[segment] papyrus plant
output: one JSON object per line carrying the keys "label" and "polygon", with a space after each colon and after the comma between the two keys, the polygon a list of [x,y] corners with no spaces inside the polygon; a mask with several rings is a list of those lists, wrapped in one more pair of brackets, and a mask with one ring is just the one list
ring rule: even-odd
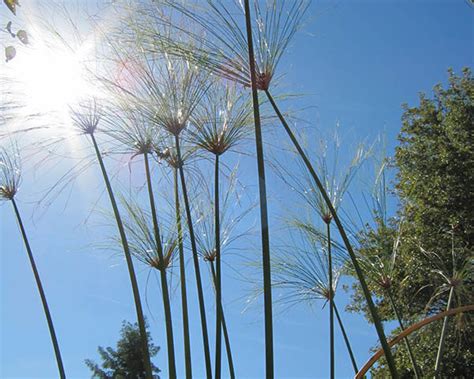
{"label": "papyrus plant", "polygon": [[[196,217],[196,235],[199,252],[205,261],[209,263],[212,282],[217,292],[217,277],[215,268],[215,264],[217,257],[217,242],[220,243],[220,254],[225,256],[231,252],[232,246],[239,238],[248,233],[248,231],[239,232],[237,229],[251,210],[253,206],[247,207],[243,204],[241,191],[239,191],[237,179],[238,167],[235,167],[226,175],[225,169],[221,174],[225,179],[219,189],[219,224],[217,227],[216,220],[215,189],[204,183],[200,186],[200,195],[196,200],[196,205],[195,209]],[[229,375],[235,379],[234,359],[231,351],[230,340],[223,310],[223,302],[221,297],[220,303],[216,303],[216,307],[220,307],[222,329],[226,347],[229,370]],[[215,235],[218,228],[220,232],[220,238],[216,242]]]}
{"label": "papyrus plant", "polygon": [[[426,307],[427,310],[433,302],[448,294],[446,302],[446,311],[449,311],[454,305],[461,306],[466,299],[472,299],[472,286],[471,286],[474,275],[474,263],[472,257],[466,256],[461,246],[456,246],[456,225],[453,225],[450,232],[451,236],[451,261],[446,262],[443,258],[441,254],[433,251],[427,251],[420,246],[421,251],[430,259],[430,263],[434,266],[432,273],[439,279],[441,279],[441,284],[435,288],[433,294]],[[436,379],[441,378],[441,371],[443,360],[444,349],[447,335],[448,317],[446,316],[443,320],[437,352],[434,370],[434,375]]]}
{"label": "papyrus plant", "polygon": [[[403,220],[389,220],[387,213],[387,181],[386,174],[388,161],[384,156],[377,165],[375,180],[371,193],[369,205],[372,219],[377,235],[390,237],[386,243],[375,244],[378,251],[371,251],[371,246],[367,244],[375,234],[373,230],[367,225],[363,225],[363,231],[358,233],[354,233],[360,246],[363,246],[363,250],[369,254],[358,254],[360,262],[369,283],[377,288],[387,296],[392,310],[397,320],[402,331],[405,329],[402,313],[395,301],[393,294],[393,290],[399,285],[403,285],[404,278],[397,283],[395,272],[398,251],[402,237],[403,227]],[[416,378],[423,377],[414,355],[412,348],[407,337],[404,341],[414,372]]]}
{"label": "papyrus plant", "polygon": [[138,285],[131,254],[123,223],[109,177],[96,138],[96,134],[97,128],[102,116],[100,108],[95,99],[90,101],[84,102],[74,109],[71,110],[71,117],[76,128],[83,134],[89,137],[93,145],[97,160],[99,164],[109,198],[112,207],[128,269],[134,298],[143,351],[142,351],[146,374],[147,379],[152,379],[153,375],[151,366],[150,355],[148,349],[148,341],[145,323]]}
{"label": "papyrus plant", "polygon": [[[219,179],[221,170],[220,163],[224,153],[236,147],[243,139],[249,135],[252,118],[250,103],[248,98],[245,94],[237,92],[235,87],[216,82],[207,92],[192,118],[195,127],[190,131],[192,143],[212,156],[214,160],[214,197],[213,201],[214,215],[214,241],[212,250],[207,251],[213,253],[206,258],[210,262],[213,273],[215,261],[216,316],[216,335],[215,378],[221,378],[221,325],[223,317],[222,312],[221,255],[221,234],[220,203],[221,199]],[[229,365],[233,366],[230,360]]]}
{"label": "papyrus plant", "polygon": [[[163,134],[173,139],[177,162],[181,162],[182,156],[181,151],[182,135],[189,125],[191,115],[201,100],[210,85],[208,75],[185,60],[171,59],[169,57],[155,54],[144,54],[137,59],[133,60],[133,77],[130,78],[132,91],[130,91],[141,114]],[[201,323],[206,369],[206,376],[211,377],[212,373],[204,298],[192,217],[191,207],[186,184],[186,178],[183,165],[178,163],[178,168],[188,227],[194,266],[200,311]]]}
{"label": "papyrus plant", "polygon": [[[340,156],[340,139],[337,128],[330,142],[321,138],[319,142],[319,147],[311,163],[320,172],[321,182],[333,208],[337,211],[357,171],[367,157],[370,150],[360,143],[346,168],[341,167]],[[277,163],[277,172],[280,177],[303,201],[306,208],[312,210],[312,213],[317,215],[316,219],[320,219],[325,224],[325,235],[322,239],[326,242],[328,283],[332,283],[333,268],[332,263],[332,248],[331,225],[333,217],[323,195],[313,177],[301,163],[298,161],[296,170],[284,163]],[[335,378],[334,322],[334,315],[335,311],[333,301],[334,296],[328,295],[329,309],[330,361],[330,377]],[[310,217],[309,220],[300,218],[296,222],[297,226],[313,234],[314,238],[321,233],[314,227],[314,217]]]}
{"label": "papyrus plant", "polygon": [[19,208],[16,202],[15,198],[19,190],[22,179],[21,176],[21,165],[19,152],[15,144],[10,148],[0,147],[0,201],[10,201],[13,207],[16,219],[19,226],[34,276],[41,300],[54,350],[60,378],[65,379],[66,375],[56,334],[43,286],[36,264]]}
{"label": "papyrus plant", "polygon": [[[152,182],[152,171],[150,167],[150,156],[154,153],[155,140],[160,137],[158,132],[149,119],[133,106],[128,105],[129,98],[120,93],[115,94],[116,103],[109,111],[104,119],[107,123],[107,128],[106,132],[126,151],[132,154],[132,158],[138,156],[143,156],[144,169],[147,187],[151,216],[153,223],[153,232],[155,240],[154,250],[159,261],[154,265],[161,267],[159,270],[166,326],[169,377],[176,378],[176,370],[175,353],[173,333],[172,318],[166,268],[168,265],[167,259],[170,258],[165,254],[165,250],[162,239],[158,217],[155,197]],[[129,215],[136,218],[137,226],[140,215],[136,212],[132,212],[132,208],[128,207]],[[128,231],[133,232],[133,228]]]}
{"label": "papyrus plant", "polygon": [[[206,8],[200,8],[198,13],[194,8],[180,2],[160,1],[157,8],[144,8],[145,16],[145,24],[135,26],[146,49],[184,57],[192,63],[204,68],[208,71],[214,72],[216,67],[218,75],[245,85],[252,87],[252,98],[254,118],[260,204],[262,253],[263,269],[265,320],[265,340],[266,368],[267,376],[272,378],[274,374],[273,355],[273,327],[270,262],[270,243],[264,157],[259,101],[257,91],[259,79],[255,67],[256,63],[254,54],[252,29],[249,2],[245,0],[245,17],[246,33],[241,30],[235,22],[232,15],[222,8],[222,3],[209,1],[205,3],[212,9],[209,14],[200,12],[206,12]],[[178,10],[184,17],[183,22],[191,27],[184,29],[175,25],[162,15],[163,4]],[[229,60],[225,55],[223,46],[237,52],[237,60],[233,53]],[[173,37],[177,35],[186,37],[185,44],[177,43]],[[214,59],[215,64],[208,65],[209,59]],[[219,17],[205,17],[213,14]],[[239,31],[236,39],[234,31]],[[198,30],[204,28],[204,34]],[[199,27],[194,30],[194,25]]]}
{"label": "papyrus plant", "polygon": [[[302,223],[298,220],[292,220],[289,224],[291,232],[291,244],[276,249],[272,261],[272,283],[274,288],[282,291],[280,301],[289,306],[300,302],[311,304],[315,301],[322,300],[330,305],[334,311],[346,345],[355,374],[358,370],[354,355],[344,326],[334,300],[344,258],[342,246],[336,242],[329,242],[324,240],[328,236],[316,226],[310,223]],[[337,264],[330,264],[330,248],[333,244],[336,248]],[[330,353],[331,364],[334,358],[332,336],[330,336]],[[330,335],[333,334],[332,325],[333,321],[330,312]],[[331,375],[335,370],[330,367]],[[331,265],[331,271],[328,270]]]}
{"label": "papyrus plant", "polygon": [[189,317],[187,296],[185,263],[184,246],[184,234],[182,226],[182,215],[178,176],[179,166],[187,162],[193,155],[193,150],[186,145],[180,161],[176,154],[176,148],[168,147],[171,143],[165,139],[155,146],[155,157],[159,163],[165,163],[166,167],[171,169],[173,178],[173,188],[175,215],[175,222],[178,241],[180,280],[181,300],[183,327],[183,334],[186,378],[192,378],[192,364],[189,325]]}
{"label": "papyrus plant", "polygon": [[[293,131],[278,107],[270,91],[272,80],[275,76],[277,65],[299,27],[309,2],[301,0],[295,1],[272,0],[264,1],[253,0],[255,17],[251,16],[250,0],[241,2],[207,1],[195,6],[180,1],[162,0],[158,2],[161,9],[152,16],[156,24],[174,28],[176,33],[162,33],[152,28],[143,28],[143,36],[150,49],[161,50],[188,59],[211,72],[246,86],[251,86],[254,106],[257,155],[262,212],[262,230],[265,294],[267,374],[273,378],[273,342],[271,308],[271,290],[269,240],[263,153],[263,146],[261,138],[258,91],[264,92],[324,199],[346,247],[365,296],[380,341],[385,353],[392,376],[397,378],[395,363],[388,345],[381,321],[364,278],[363,273],[342,222],[333,206],[321,180]],[[166,5],[178,13],[165,17],[161,10]],[[183,42],[183,31],[188,38]],[[174,38],[177,34],[181,38]]]}

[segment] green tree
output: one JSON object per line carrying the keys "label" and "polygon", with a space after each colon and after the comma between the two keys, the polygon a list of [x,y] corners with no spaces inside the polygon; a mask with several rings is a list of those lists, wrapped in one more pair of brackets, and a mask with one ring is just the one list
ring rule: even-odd
{"label": "green tree", "polygon": [[426,248],[433,248],[449,250],[451,246],[451,239],[448,233],[454,224],[457,230],[456,234],[468,252],[474,245],[474,134],[474,82],[470,69],[463,69],[463,76],[456,76],[450,69],[448,89],[444,89],[438,84],[434,89],[434,99],[427,99],[424,94],[420,96],[420,106],[412,108],[404,106],[403,125],[399,139],[400,145],[396,151],[396,163],[399,170],[397,188],[404,206],[401,212],[409,221],[412,231]]}
{"label": "green tree", "polygon": [[[390,282],[391,294],[405,326],[430,314],[446,310],[450,290],[453,286],[453,298],[450,308],[473,303],[473,274],[472,270],[474,237],[474,83],[471,71],[465,68],[460,76],[449,70],[449,83],[446,89],[439,84],[434,87],[434,98],[429,98],[424,94],[420,94],[420,104],[415,107],[404,106],[399,144],[396,150],[394,163],[397,173],[395,188],[399,201],[398,215],[385,223],[380,217],[371,227],[367,226],[358,236],[359,244],[358,252],[362,258],[374,262],[394,256],[395,260],[390,272]],[[440,373],[441,377],[474,377],[473,351],[470,347],[474,346],[474,330],[470,314],[463,314],[448,320],[443,358]],[[437,351],[443,323],[437,322],[411,336],[417,363],[426,377],[433,376]],[[396,320],[387,292],[376,281],[369,278],[371,289],[376,297],[381,316],[385,320]],[[414,377],[407,350],[401,342],[394,350],[401,377]],[[364,312],[368,317],[368,310],[359,287],[356,282],[353,287],[352,301],[348,308],[353,311]],[[378,377],[389,377],[386,362],[382,359],[372,373]],[[397,247],[396,256],[392,252],[396,241]],[[399,333],[400,329],[394,329],[393,334]]]}
{"label": "green tree", "polygon": [[[98,351],[102,361],[101,367],[93,361],[88,359],[84,360],[86,364],[92,372],[92,378],[105,379],[140,379],[146,377],[145,365],[143,361],[143,356],[140,331],[137,323],[134,324],[124,321],[121,330],[121,337],[117,343],[116,350],[111,347],[104,348],[99,345]],[[147,331],[150,356],[153,357],[159,352],[160,348],[154,345],[148,332]],[[160,378],[157,374],[161,371],[152,363],[152,367],[154,378]]]}

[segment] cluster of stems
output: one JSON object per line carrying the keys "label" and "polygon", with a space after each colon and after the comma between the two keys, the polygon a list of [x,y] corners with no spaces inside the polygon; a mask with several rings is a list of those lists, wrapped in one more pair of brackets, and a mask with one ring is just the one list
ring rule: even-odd
{"label": "cluster of stems", "polygon": [[365,298],[381,344],[393,379],[398,377],[397,371],[393,355],[388,344],[381,320],[370,293],[365,277],[352,246],[347,235],[344,227],[326,190],[309,159],[301,146],[270,93],[268,89],[265,92],[267,97],[290,139],[304,163],[322,196],[330,213],[331,218],[334,220],[354,268]]}
{"label": "cluster of stems", "polygon": [[[214,374],[215,378],[220,378],[222,369],[222,333],[224,336],[224,341],[226,349],[230,376],[235,379],[235,372],[228,331],[223,311],[222,304],[221,265],[220,218],[219,180],[220,166],[219,160],[220,154],[215,154],[214,201],[215,255],[212,260],[209,260],[214,288],[216,297],[216,326],[215,359]],[[189,334],[189,317],[187,307],[187,299],[186,288],[184,251],[182,242],[183,236],[181,221],[181,212],[178,175],[180,176],[185,209],[190,207],[183,167],[179,137],[176,137],[175,141],[176,145],[177,163],[173,169],[176,218],[179,242],[181,285],[183,320],[184,343],[186,367],[186,377],[192,377],[191,356]],[[204,336],[207,336],[206,320],[204,316],[201,326],[203,331],[203,343],[205,358],[209,347],[209,343]],[[196,274],[196,280],[198,291],[202,290],[202,284],[198,262],[194,259],[195,255],[193,254],[194,265]],[[197,253],[196,242],[192,220],[188,218],[188,225],[190,234],[191,246],[195,245]],[[191,213],[186,211],[187,217],[191,217]],[[206,366],[207,374],[209,375],[208,366]],[[202,305],[204,308],[204,301]]]}
{"label": "cluster of stems", "polygon": [[208,378],[212,378],[212,371],[207,323],[202,282],[199,264],[199,260],[193,223],[191,208],[186,184],[186,180],[183,165],[180,144],[180,139],[179,135],[175,135],[175,145],[177,157],[179,174],[181,183],[181,187],[184,203],[188,227],[195,273],[196,283],[200,313],[203,344],[206,370],[206,375]]}
{"label": "cluster of stems", "polygon": [[170,300],[166,274],[167,272],[163,254],[163,249],[158,222],[154,196],[151,177],[151,173],[149,163],[148,153],[144,152],[145,171],[151,212],[152,216],[153,228],[158,255],[160,262],[160,276],[165,317],[167,340],[168,362],[169,378],[176,378],[176,368],[172,322]]}
{"label": "cluster of stems", "polygon": [[134,298],[137,317],[141,339],[143,359],[147,379],[152,379],[153,377],[151,362],[150,358],[148,340],[144,316],[140,296],[137,280],[134,268],[131,254],[124,227],[112,187],[96,139],[94,133],[90,133],[90,135],[105,184],[113,211],[120,237],[126,261],[131,283]]}
{"label": "cluster of stems", "polygon": [[[254,122],[256,160],[258,174],[264,306],[265,332],[265,374],[268,379],[274,379],[274,351],[270,237],[265,168],[265,160],[259,97],[259,91],[263,92],[319,191],[328,212],[323,219],[326,225],[328,272],[329,338],[330,360],[329,364],[330,378],[335,379],[335,358],[334,321],[338,322],[354,370],[357,375],[358,367],[350,343],[334,300],[334,287],[331,224],[333,220],[356,273],[392,377],[398,378],[397,368],[378,313],[374,303],[362,269],[337,210],[317,172],[279,108],[269,89],[273,72],[258,72],[256,55],[254,49],[252,18],[250,0],[244,0],[243,4]],[[173,135],[176,152],[176,164],[172,167],[174,184],[175,218],[178,237],[179,265],[185,365],[186,378],[193,378],[184,247],[183,243],[184,237],[181,215],[181,195],[183,201],[189,236],[198,298],[206,377],[220,379],[222,375],[222,336],[225,345],[230,376],[236,378],[229,336],[222,303],[221,219],[220,198],[220,153],[214,152],[214,205],[215,257],[209,260],[212,281],[215,291],[215,364],[213,372],[202,282],[196,238],[181,149],[181,133],[187,123],[178,123],[181,128],[169,132]],[[135,305],[141,340],[141,347],[147,379],[153,378],[146,327],[135,270],[125,230],[109,177],[94,133],[96,125],[85,131],[92,142],[113,211],[128,269]],[[177,373],[171,307],[165,258],[149,159],[151,152],[145,151],[143,155],[150,211],[152,217],[153,235],[160,266],[159,271],[166,329],[168,364],[168,376],[176,379]],[[12,197],[12,202],[38,288],[46,316],[61,379],[66,377],[54,328],[43,288],[16,202]],[[439,378],[447,328],[448,317],[444,317],[435,366],[435,377]],[[389,287],[386,294],[403,333],[405,329],[401,316]],[[404,337],[404,341],[417,379],[421,374],[408,339]],[[455,288],[453,284],[450,289],[446,312],[451,309]]]}
{"label": "cluster of stems", "polygon": [[[268,227],[268,222],[263,147],[257,83],[254,51],[253,47],[251,18],[249,0],[245,0],[244,4],[249,58],[249,64],[254,112],[256,141],[257,159],[259,178],[262,242],[264,287],[265,319],[266,353],[266,372],[267,378],[273,378],[274,374],[273,359],[273,344],[271,286],[270,249]],[[395,363],[384,332],[382,323],[377,311],[356,256],[343,226],[322,183],[308,158],[275,102],[268,89],[264,89],[265,93],[274,110],[317,186],[322,195],[339,231],[354,267],[365,297],[383,349],[385,354],[392,377],[397,378],[398,376]]]}

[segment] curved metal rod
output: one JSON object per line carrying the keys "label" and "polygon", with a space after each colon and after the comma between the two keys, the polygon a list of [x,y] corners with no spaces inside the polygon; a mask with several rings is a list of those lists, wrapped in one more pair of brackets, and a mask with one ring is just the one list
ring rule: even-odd
{"label": "curved metal rod", "polygon": [[[413,332],[433,322],[448,316],[454,315],[460,313],[474,311],[474,305],[467,305],[439,313],[435,315],[426,318],[408,327],[402,332],[395,337],[395,338],[388,342],[389,346],[392,347],[397,344]],[[355,376],[354,379],[362,379],[367,372],[375,363],[379,358],[383,356],[383,349],[379,349],[365,364]]]}

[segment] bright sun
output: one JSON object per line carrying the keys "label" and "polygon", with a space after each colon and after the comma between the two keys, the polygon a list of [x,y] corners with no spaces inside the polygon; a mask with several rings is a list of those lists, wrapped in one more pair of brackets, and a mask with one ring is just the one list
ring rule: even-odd
{"label": "bright sun", "polygon": [[66,49],[54,49],[44,46],[39,46],[26,49],[21,51],[16,58],[16,62],[12,61],[15,67],[25,102],[32,111],[45,113],[50,112],[63,112],[70,106],[74,105],[82,98],[88,95],[91,89],[91,85],[87,81],[87,73],[81,58],[78,54]]}
{"label": "bright sun", "polygon": [[97,81],[98,72],[104,65],[104,59],[100,64],[97,55],[103,46],[101,42],[101,33],[105,32],[113,23],[106,13],[98,22],[76,21],[82,19],[78,11],[74,9],[70,12],[60,7],[51,6],[51,9],[30,6],[21,19],[16,20],[12,30],[17,33],[20,27],[24,27],[28,37],[25,45],[17,39],[12,39],[10,35],[1,34],[0,39],[6,45],[11,45],[17,50],[15,57],[7,62],[0,62],[1,79],[5,78],[10,88],[5,91],[18,105],[17,109],[28,118],[34,114],[34,121],[42,122],[46,120],[49,127],[67,129],[71,127],[70,109],[76,107],[80,102],[96,98],[104,98],[99,79]]}
{"label": "bright sun", "polygon": [[25,79],[28,86],[28,90],[31,101],[37,106],[51,110],[63,107],[75,102],[80,96],[84,95],[87,89],[87,84],[85,77],[84,69],[73,54],[59,53],[54,53],[50,51],[40,51],[29,66],[29,70],[25,74]]}
{"label": "bright sun", "polygon": [[76,133],[71,117],[71,108],[76,108],[79,103],[92,97],[99,97],[96,83],[92,79],[91,66],[96,64],[95,55],[90,53],[96,48],[93,42],[85,40],[80,43],[66,45],[66,41],[38,28],[31,33],[31,43],[25,46],[17,45],[17,55],[7,63],[3,62],[4,73],[8,79],[9,86],[8,91],[12,104],[18,104],[16,115],[9,124],[9,130],[20,131],[36,129],[45,134],[40,137],[47,136],[58,138],[65,138],[69,147],[79,147],[80,142],[74,137]]}

